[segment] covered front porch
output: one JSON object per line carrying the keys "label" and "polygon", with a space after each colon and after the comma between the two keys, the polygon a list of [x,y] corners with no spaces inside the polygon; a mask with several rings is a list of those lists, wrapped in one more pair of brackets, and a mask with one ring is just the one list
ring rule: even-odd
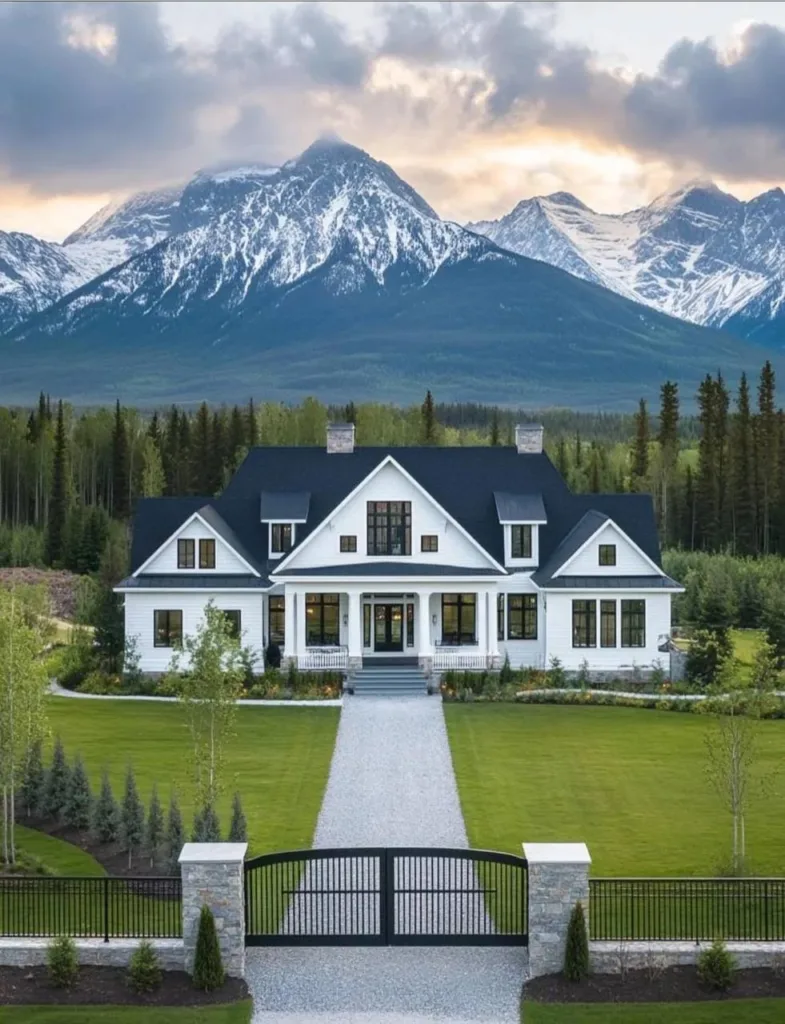
{"label": "covered front porch", "polygon": [[336,669],[351,672],[374,662],[418,664],[426,674],[451,668],[479,669],[499,665],[496,623],[496,583],[451,579],[449,587],[424,587],[419,581],[386,583],[377,579],[362,583],[285,582],[270,595],[271,607],[283,612],[283,658],[286,663],[293,660],[299,669],[312,670]]}

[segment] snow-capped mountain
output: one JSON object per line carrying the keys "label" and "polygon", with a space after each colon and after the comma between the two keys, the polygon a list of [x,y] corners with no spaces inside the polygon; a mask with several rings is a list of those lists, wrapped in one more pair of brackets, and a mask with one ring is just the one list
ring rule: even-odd
{"label": "snow-capped mountain", "polygon": [[778,187],[744,203],[710,183],[694,182],[657,199],[648,206],[619,215],[598,214],[569,194],[561,193],[522,201],[502,219],[467,225],[505,248],[549,263],[667,313],[695,323],[719,327],[731,323],[746,336],[759,333],[760,322],[779,317],[785,293],[785,195]]}
{"label": "snow-capped mountain", "polygon": [[682,323],[548,265],[507,251],[481,235],[444,220],[388,166],[353,146],[332,139],[320,141],[281,167],[221,170],[200,174],[175,197],[140,200],[143,215],[138,219],[126,206],[106,211],[66,246],[99,245],[122,234],[163,238],[27,321],[3,340],[0,356],[8,355],[2,381],[5,391],[49,387],[42,375],[57,372],[56,390],[84,400],[118,387],[128,399],[227,398],[250,391],[284,397],[309,393],[340,401],[351,395],[407,400],[427,387],[438,387],[440,396],[595,405],[600,386],[606,403],[629,402],[680,368],[687,388],[719,360],[728,373],[763,362],[755,348],[718,332]]}

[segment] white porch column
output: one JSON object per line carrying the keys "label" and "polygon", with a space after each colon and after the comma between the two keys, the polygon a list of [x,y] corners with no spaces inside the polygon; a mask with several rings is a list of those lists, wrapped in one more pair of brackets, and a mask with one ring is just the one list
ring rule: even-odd
{"label": "white porch column", "polygon": [[418,660],[420,665],[429,675],[432,667],[433,649],[431,638],[430,599],[431,591],[417,591],[417,619],[416,640],[418,652]]}
{"label": "white porch column", "polygon": [[349,669],[362,667],[362,610],[361,593],[357,591],[348,591],[348,665]]}
{"label": "white porch column", "polygon": [[296,658],[296,633],[295,624],[296,620],[295,611],[295,597],[293,588],[289,585],[285,585],[284,590],[284,615],[285,619],[284,628],[285,632],[284,649],[284,655],[287,662],[291,658]]}
{"label": "white porch column", "polygon": [[304,592],[298,590],[293,592],[293,597],[295,608],[295,652],[299,660],[306,654],[306,628],[305,597]]}
{"label": "white porch column", "polygon": [[487,655],[488,651],[488,629],[486,599],[485,594],[481,591],[475,593],[476,634],[478,650],[480,654]]}
{"label": "white porch column", "polygon": [[497,627],[497,610],[498,594],[494,591],[490,591],[486,594],[488,651],[490,666],[495,667],[499,662],[498,636]]}

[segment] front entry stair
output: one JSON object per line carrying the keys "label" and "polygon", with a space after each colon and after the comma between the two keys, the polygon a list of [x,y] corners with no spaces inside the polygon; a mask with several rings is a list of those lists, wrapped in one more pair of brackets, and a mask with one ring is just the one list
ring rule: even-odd
{"label": "front entry stair", "polygon": [[386,666],[365,666],[357,671],[349,683],[357,697],[415,697],[426,696],[428,692],[426,681],[419,667],[410,665]]}

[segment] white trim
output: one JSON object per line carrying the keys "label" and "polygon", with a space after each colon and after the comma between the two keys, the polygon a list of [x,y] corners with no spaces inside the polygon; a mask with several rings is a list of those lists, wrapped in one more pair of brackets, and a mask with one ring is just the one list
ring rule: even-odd
{"label": "white trim", "polygon": [[588,594],[599,599],[604,595],[622,595],[626,594],[633,595],[644,593],[651,594],[661,593],[665,594],[682,593],[687,589],[683,587],[606,587],[553,587],[543,586],[539,588],[545,593],[577,593]]}
{"label": "white trim", "polygon": [[302,524],[307,522],[307,519],[297,518],[274,518],[266,519],[260,519],[260,522],[270,524]]}
{"label": "white trim", "polygon": [[127,587],[114,587],[112,592],[128,594],[141,593],[147,594],[154,593],[216,593],[225,594],[229,593],[246,594],[266,594],[272,588],[252,588],[222,587],[214,585],[209,587],[194,587],[180,586],[158,587],[153,586]]}
{"label": "white trim", "polygon": [[[311,540],[324,530],[335,516],[352,501],[365,485],[371,481],[385,466],[392,465],[433,505],[462,536],[470,542],[491,564],[495,568],[506,574],[504,567],[495,560],[432,496],[429,492],[412,477],[395,459],[392,455],[388,454],[329,514],[305,539],[299,548],[294,548],[280,563],[279,569],[286,565],[289,559],[306,548]],[[388,556],[375,556],[382,560]]]}
{"label": "white trim", "polygon": [[407,583],[431,586],[434,593],[441,592],[440,582],[450,586],[454,583],[481,583],[486,584],[495,582],[502,577],[495,576],[415,576],[411,575],[401,576],[383,576],[365,575],[359,576],[319,575],[278,576],[271,572],[270,578],[274,583],[297,584],[314,584],[322,582],[333,584],[352,584],[365,585],[366,591],[371,592],[377,584],[394,584],[405,591]]}
{"label": "white trim", "polygon": [[529,519],[498,519],[500,525],[547,525],[547,520],[545,519],[541,520]]}
{"label": "white trim", "polygon": [[[296,542],[296,524],[299,522],[305,522],[305,520],[298,520],[296,521],[287,519],[285,520],[261,520],[268,523],[268,551],[270,560],[277,560],[282,559],[288,555],[293,549]],[[289,552],[273,552],[272,547],[272,525],[290,525],[292,529],[291,532],[291,546]]]}
{"label": "white trim", "polygon": [[[666,575],[663,571],[618,525],[615,521],[608,517],[566,561],[552,574],[552,578],[567,574],[563,571],[597,538],[600,533],[612,526],[619,534],[656,572],[658,576]],[[625,575],[620,572],[614,575]],[[635,572],[627,575],[635,576]]]}
{"label": "white trim", "polygon": [[[260,573],[242,556],[212,527],[196,511],[171,534],[157,550],[145,560],[139,568],[132,573],[132,577],[138,577],[149,564],[173,541],[178,538],[180,533],[194,521],[198,520],[214,539],[222,544],[236,556],[240,562],[247,567],[252,575],[260,577]],[[221,576],[215,569],[206,570],[194,568],[186,570],[175,570],[181,572],[195,574],[202,572],[211,572]]]}

